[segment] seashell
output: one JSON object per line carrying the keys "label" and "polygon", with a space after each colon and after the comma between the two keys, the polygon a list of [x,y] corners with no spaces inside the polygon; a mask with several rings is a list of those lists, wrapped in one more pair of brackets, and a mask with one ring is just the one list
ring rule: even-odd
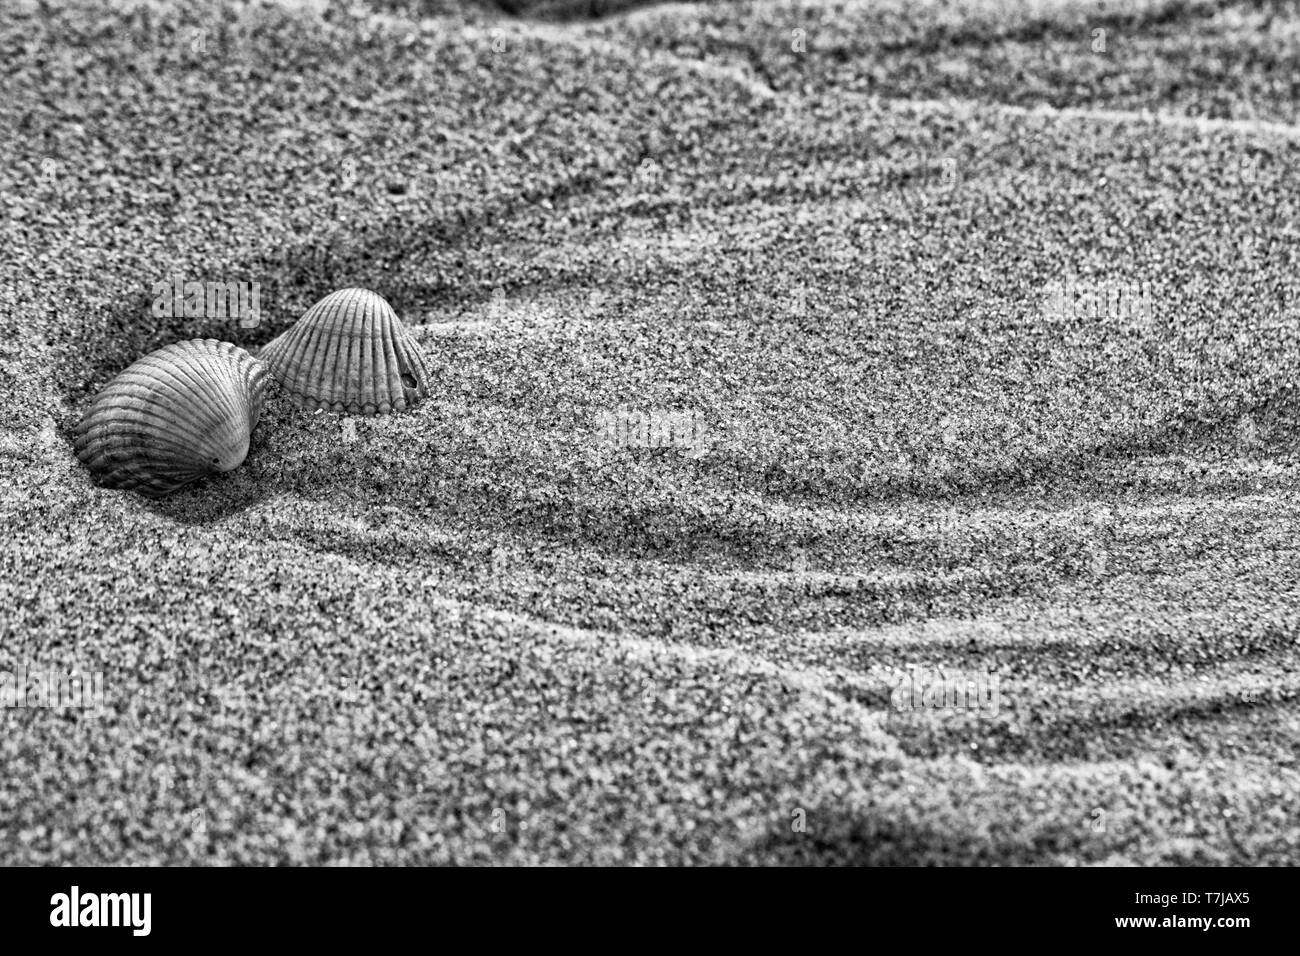
{"label": "seashell", "polygon": [[98,394],[76,428],[75,452],[106,487],[132,490],[159,498],[204,475],[231,471],[245,460],[252,431],[260,416],[268,374],[267,366],[236,345],[211,339],[195,339],[170,345],[144,356],[118,375]]}
{"label": "seashell", "polygon": [[429,373],[421,350],[388,303],[380,296],[365,289],[351,288],[334,292],[313,305],[292,327],[268,344],[259,355],[296,404],[304,408],[369,415],[409,410],[428,394]]}

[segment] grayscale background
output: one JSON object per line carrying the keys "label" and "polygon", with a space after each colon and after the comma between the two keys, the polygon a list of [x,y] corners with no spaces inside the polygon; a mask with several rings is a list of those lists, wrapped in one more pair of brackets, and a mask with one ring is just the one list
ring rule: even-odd
{"label": "grayscale background", "polygon": [[[4,1],[0,18],[0,864],[1298,864],[1300,581],[1297,571],[1300,330],[1300,13],[1294,3],[1094,0],[635,2]],[[213,337],[256,352],[328,292],[357,285],[388,300],[427,355],[432,394],[407,414],[356,418],[297,410],[272,388],[243,465],[157,500],[101,487],[72,453],[73,429],[99,389],[143,354],[180,340]],[[154,288],[171,281],[247,285],[261,303],[255,317],[156,313]]]}

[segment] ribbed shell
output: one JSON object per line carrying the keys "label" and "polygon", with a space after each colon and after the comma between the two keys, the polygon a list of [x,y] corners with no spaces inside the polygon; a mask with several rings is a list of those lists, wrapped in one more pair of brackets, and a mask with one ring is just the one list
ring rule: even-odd
{"label": "ribbed shell", "polygon": [[75,453],[106,487],[131,490],[159,498],[204,475],[233,470],[246,459],[251,432],[260,417],[268,373],[266,365],[235,345],[211,339],[175,343],[144,356],[121,373],[98,394],[76,428]]}
{"label": "ribbed shell", "polygon": [[259,357],[269,364],[273,375],[299,407],[365,415],[383,414],[410,409],[428,394],[429,373],[420,348],[385,299],[368,290],[353,288],[334,292],[315,304],[294,325],[264,348]]}

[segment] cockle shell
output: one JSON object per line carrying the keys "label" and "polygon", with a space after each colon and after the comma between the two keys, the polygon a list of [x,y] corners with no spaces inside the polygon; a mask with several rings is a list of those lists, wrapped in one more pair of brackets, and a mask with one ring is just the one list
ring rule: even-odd
{"label": "cockle shell", "polygon": [[365,415],[382,414],[410,409],[428,394],[429,373],[421,350],[388,303],[380,296],[365,289],[351,288],[334,292],[312,306],[294,325],[264,348],[259,357],[267,363],[276,379],[299,407]]}
{"label": "cockle shell", "polygon": [[211,339],[195,339],[170,345],[148,354],[124,370],[98,394],[76,428],[75,452],[106,487],[132,490],[159,498],[204,475],[231,471],[245,460],[252,431],[260,416],[268,375],[266,365],[235,345]]}

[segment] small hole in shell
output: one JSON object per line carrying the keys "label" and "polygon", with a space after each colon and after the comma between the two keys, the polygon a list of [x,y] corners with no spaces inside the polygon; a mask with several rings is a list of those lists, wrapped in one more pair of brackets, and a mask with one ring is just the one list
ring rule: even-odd
{"label": "small hole in shell", "polygon": [[403,373],[401,377],[402,382],[405,387],[413,389],[417,388],[417,380],[411,373]]}

